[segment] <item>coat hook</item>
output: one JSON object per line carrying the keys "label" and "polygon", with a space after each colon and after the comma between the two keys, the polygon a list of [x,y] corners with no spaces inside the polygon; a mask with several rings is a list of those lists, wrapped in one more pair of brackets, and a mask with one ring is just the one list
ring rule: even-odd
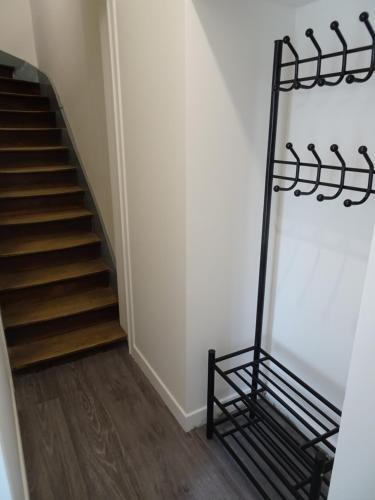
{"label": "coat hook", "polygon": [[323,78],[320,78],[317,85],[322,86],[326,85],[329,86],[335,86],[341,83],[344,78],[346,70],[347,62],[347,51],[348,49],[346,41],[342,34],[340,30],[338,21],[333,21],[330,26],[330,29],[334,31],[339,39],[343,47],[341,74],[336,81],[330,81]]}
{"label": "coat hook", "polygon": [[360,83],[365,82],[370,79],[375,69],[375,33],[369,20],[369,14],[366,12],[362,12],[359,18],[361,22],[365,23],[366,27],[369,32],[372,39],[372,50],[370,68],[366,76],[362,77],[356,77],[352,74],[349,74],[346,79],[347,83],[359,82]]}
{"label": "coat hook", "polygon": [[294,192],[295,196],[308,195],[312,194],[318,189],[320,182],[322,163],[320,158],[315,149],[315,145],[313,144],[309,144],[307,148],[308,150],[312,152],[318,164],[317,169],[317,174],[315,183],[313,188],[309,191],[302,192],[301,190],[297,190]]}
{"label": "coat hook", "polygon": [[371,194],[373,181],[374,171],[374,165],[369,156],[367,153],[367,147],[365,146],[361,146],[358,151],[366,160],[369,166],[368,183],[366,190],[366,193],[362,199],[358,201],[353,201],[349,199],[345,200],[343,204],[347,207],[350,207],[354,205],[360,205],[367,201]]}
{"label": "coat hook", "polygon": [[286,145],[286,149],[290,150],[296,160],[296,166],[295,179],[291,186],[287,187],[288,188],[281,187],[278,185],[274,186],[274,190],[275,192],[284,191],[289,191],[295,188],[297,184],[299,181],[300,163],[300,159],[299,157],[294,150],[293,145],[290,141]]}
{"label": "coat hook", "polygon": [[294,72],[294,76],[293,83],[288,87],[280,87],[279,90],[282,91],[287,92],[293,89],[298,89],[300,88],[300,84],[298,80],[299,64],[299,56],[297,52],[290,41],[290,37],[286,35],[283,39],[283,42],[287,45],[294,56],[295,60],[294,67],[295,68]]}
{"label": "coat hook", "polygon": [[322,52],[321,48],[318,43],[314,36],[314,31],[310,28],[305,31],[305,36],[311,40],[318,53],[317,64],[316,76],[312,84],[310,85],[299,83],[300,88],[306,89],[310,89],[314,87],[321,80],[320,76],[321,70]]}
{"label": "coat hook", "polygon": [[321,202],[325,200],[332,200],[338,198],[342,192],[344,188],[345,177],[346,171],[346,163],[339,151],[339,149],[338,145],[335,144],[331,145],[330,150],[335,153],[341,164],[341,174],[339,188],[336,193],[330,196],[327,196],[320,194],[317,197],[317,201]]}

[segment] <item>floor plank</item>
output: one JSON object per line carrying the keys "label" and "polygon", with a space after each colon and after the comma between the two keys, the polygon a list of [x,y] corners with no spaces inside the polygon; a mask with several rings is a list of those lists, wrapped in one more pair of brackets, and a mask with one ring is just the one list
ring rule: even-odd
{"label": "floor plank", "polygon": [[31,486],[31,500],[59,499],[122,500],[255,500],[259,498],[252,486],[218,443],[206,440],[203,428],[185,434],[146,378],[128,354],[127,348],[124,344],[79,359],[44,368],[39,368],[30,373],[15,375],[16,396],[25,451],[26,466]]}
{"label": "floor plank", "polygon": [[25,459],[28,469],[28,480],[31,498],[56,500],[60,498],[78,499],[87,498],[87,489],[81,473],[80,466],[67,426],[60,402],[57,398],[20,411],[20,422],[24,447]]}

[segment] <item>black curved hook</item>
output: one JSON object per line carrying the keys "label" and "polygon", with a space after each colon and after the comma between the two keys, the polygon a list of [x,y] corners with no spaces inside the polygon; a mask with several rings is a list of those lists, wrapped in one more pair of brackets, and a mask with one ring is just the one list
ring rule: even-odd
{"label": "black curved hook", "polygon": [[346,41],[342,34],[340,30],[338,21],[333,21],[330,26],[330,29],[334,31],[339,39],[343,47],[342,65],[341,69],[341,73],[336,81],[330,81],[323,78],[320,78],[317,85],[322,86],[326,85],[329,86],[335,86],[341,83],[345,76],[346,69],[347,63],[347,53],[348,49]]}
{"label": "black curved hook", "polygon": [[369,20],[369,14],[366,12],[362,12],[359,18],[360,21],[364,23],[371,36],[372,40],[372,50],[370,68],[366,76],[364,77],[356,77],[352,74],[349,74],[346,79],[347,83],[352,84],[350,83],[357,82],[362,83],[368,81],[371,77],[375,70],[375,33]]}
{"label": "black curved hook", "polygon": [[335,153],[341,164],[341,174],[339,187],[336,193],[330,196],[327,196],[320,194],[317,197],[317,201],[321,202],[325,200],[333,200],[339,197],[341,194],[344,188],[345,177],[346,171],[346,163],[339,151],[339,149],[338,145],[335,144],[331,145],[330,150]]}
{"label": "black curved hook", "polygon": [[366,160],[369,166],[368,183],[366,190],[366,193],[362,199],[358,201],[353,201],[349,199],[345,200],[344,202],[344,206],[346,207],[350,207],[354,205],[360,205],[367,201],[371,194],[374,174],[374,165],[367,153],[367,147],[365,146],[361,146],[358,151]]}
{"label": "black curved hook", "polygon": [[297,52],[294,48],[290,41],[290,37],[286,35],[283,39],[284,44],[286,44],[294,56],[295,60],[294,67],[294,76],[293,83],[288,87],[279,87],[279,91],[287,92],[293,89],[297,89],[300,88],[300,83],[298,82],[299,62],[299,56]]}
{"label": "black curved hook", "polygon": [[311,28],[306,30],[305,35],[305,36],[311,40],[318,53],[317,64],[316,76],[312,84],[308,85],[309,84],[303,84],[299,82],[300,88],[305,89],[310,89],[314,87],[321,80],[320,76],[321,70],[322,52],[321,48],[318,43],[314,36],[314,32]]}
{"label": "black curved hook", "polygon": [[296,160],[296,170],[295,179],[293,182],[289,187],[285,188],[278,185],[274,186],[274,190],[275,192],[284,191],[289,191],[295,188],[296,186],[299,181],[300,163],[300,159],[299,157],[296,153],[293,148],[293,144],[289,142],[286,145],[286,149],[290,150]]}
{"label": "black curved hook", "polygon": [[293,193],[298,197],[304,195],[310,195],[314,193],[318,188],[319,187],[321,174],[322,162],[320,158],[315,149],[315,145],[313,144],[309,144],[307,148],[308,150],[312,152],[314,156],[318,163],[316,180],[313,188],[309,191],[302,192],[301,190],[297,190]]}

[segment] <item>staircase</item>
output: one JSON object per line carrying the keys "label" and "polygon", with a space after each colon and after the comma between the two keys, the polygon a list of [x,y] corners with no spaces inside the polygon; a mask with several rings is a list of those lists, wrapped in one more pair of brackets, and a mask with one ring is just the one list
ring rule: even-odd
{"label": "staircase", "polygon": [[76,168],[69,164],[69,148],[62,144],[62,129],[56,128],[56,113],[50,109],[50,98],[40,95],[40,84],[13,79],[14,67],[0,65],[0,304],[12,369],[17,370],[102,346],[125,340],[125,334],[118,323],[118,299],[110,284],[110,269],[101,256],[101,242],[99,236],[93,232],[92,221],[94,213],[85,207],[84,190],[78,185]]}

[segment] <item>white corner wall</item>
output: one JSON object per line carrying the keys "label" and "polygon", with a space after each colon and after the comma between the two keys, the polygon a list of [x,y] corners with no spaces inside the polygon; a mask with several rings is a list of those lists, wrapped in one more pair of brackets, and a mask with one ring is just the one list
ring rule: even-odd
{"label": "white corner wall", "polygon": [[350,500],[354,499],[369,500],[374,499],[375,483],[375,478],[374,474],[375,462],[373,451],[375,446],[374,419],[375,403],[375,394],[373,388],[373,383],[375,379],[375,366],[374,362],[375,348],[374,328],[375,322],[374,296],[375,270],[375,233],[374,231],[369,261],[367,268],[364,288],[354,343],[343,409],[343,414],[329,496],[329,500]]}
{"label": "white corner wall", "polygon": [[112,196],[108,146],[101,46],[100,29],[103,0],[67,0],[55,2],[48,0],[30,0],[34,27],[36,48],[40,69],[49,77],[59,97],[72,132],[74,142],[94,198],[96,202],[112,247],[114,246]]}
{"label": "white corner wall", "polygon": [[[163,0],[156,5],[142,0],[117,1],[119,48],[123,107],[134,313],[133,353],[185,430],[204,421],[206,383],[207,349],[214,348],[220,353],[251,345],[254,331],[273,47],[273,40],[296,31],[295,42],[301,53],[312,53],[303,36],[307,27],[313,27],[325,51],[338,47],[329,26],[338,13],[349,44],[366,43],[366,34],[357,19],[360,11],[371,7],[371,1],[321,0],[296,9],[280,2],[239,0],[229,3],[223,0]],[[270,300],[265,328],[266,345],[335,403],[342,406],[346,381],[370,243],[372,200],[362,207],[345,209],[339,201],[319,205],[313,198],[299,199],[286,195],[274,196],[277,233],[274,259],[270,264]],[[315,141],[323,159],[332,161],[328,146],[337,141],[348,161],[359,161],[355,152],[362,143],[372,146],[371,123],[363,116],[371,116],[373,84],[366,86],[327,88],[293,94],[293,99],[283,96],[280,109],[279,156],[286,138],[294,142],[299,151],[304,151],[309,142]]]}
{"label": "white corner wall", "polygon": [[13,389],[13,385],[2,323],[0,315],[0,496],[1,500],[28,500],[29,497],[20,436],[17,413]]}
{"label": "white corner wall", "polygon": [[133,339],[132,352],[182,423],[185,397],[185,179],[185,9],[183,0],[160,0],[154,3],[147,0],[122,0],[116,2],[120,67],[122,86],[121,90],[123,106],[128,208],[135,329]]}
{"label": "white corner wall", "polygon": [[154,3],[143,0],[116,1],[123,108],[128,207],[134,311],[134,329],[132,352],[179,421],[187,429],[204,421],[207,349],[214,346],[220,352],[251,344],[255,314],[255,303],[268,120],[273,41],[293,29],[294,10],[276,3],[239,0],[235,2],[217,1],[165,0]]}
{"label": "white corner wall", "polygon": [[215,348],[218,355],[252,345],[254,333],[266,156],[274,40],[283,36],[293,30],[295,10],[277,2],[250,0],[238,0],[231,2],[224,0],[196,0],[188,2],[187,27],[187,119],[186,228],[187,264],[186,269],[187,291],[186,295],[187,339],[187,410],[193,414],[197,423],[203,422],[205,417],[207,354],[208,348]]}
{"label": "white corner wall", "polygon": [[0,30],[0,50],[8,53],[14,56],[24,60],[33,65],[37,65],[37,57],[36,53],[33,29],[31,13],[29,0],[1,0]]}

